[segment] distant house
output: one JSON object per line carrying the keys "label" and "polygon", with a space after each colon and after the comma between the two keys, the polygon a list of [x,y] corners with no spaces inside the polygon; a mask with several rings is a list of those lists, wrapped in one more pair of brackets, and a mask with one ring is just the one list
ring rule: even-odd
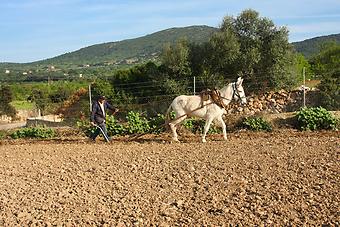
{"label": "distant house", "polygon": [[132,59],[127,59],[124,61],[128,64],[132,64],[138,62],[138,59],[136,58],[130,58]]}
{"label": "distant house", "polygon": [[29,74],[26,72],[21,73],[24,75],[25,75]]}
{"label": "distant house", "polygon": [[55,71],[55,66],[52,65],[48,67],[48,71]]}
{"label": "distant house", "polygon": [[11,71],[6,69],[5,72],[7,74],[11,73],[9,72]]}

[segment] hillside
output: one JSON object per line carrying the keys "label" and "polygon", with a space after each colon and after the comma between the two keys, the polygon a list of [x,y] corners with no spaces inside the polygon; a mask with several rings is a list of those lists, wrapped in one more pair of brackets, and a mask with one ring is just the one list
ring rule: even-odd
{"label": "hillside", "polygon": [[[30,70],[33,68],[38,69],[36,68],[44,69],[52,65],[64,68],[72,68],[85,65],[94,66],[117,65],[117,66],[132,65],[151,60],[152,61],[156,61],[165,44],[169,42],[172,43],[181,38],[187,38],[189,42],[201,43],[207,41],[212,34],[217,31],[217,28],[206,26],[188,26],[190,27],[172,28],[153,33],[142,37],[113,42],[98,44],[86,47],[73,52],[68,53],[48,59],[31,63],[20,64],[18,63],[0,63],[0,70],[8,69],[21,71],[24,70]],[[297,51],[308,57],[318,52],[321,43],[334,40],[340,44],[340,33],[332,35],[317,37],[298,42],[293,42],[292,44]]]}
{"label": "hillside", "polygon": [[340,44],[340,33],[338,34],[334,34],[326,36],[317,37],[313,38],[298,42],[294,42],[292,43],[295,48],[297,52],[301,53],[306,57],[308,58],[315,54],[319,51],[320,45],[321,44],[327,42],[334,41]]}
{"label": "hillside", "polygon": [[123,60],[126,63],[133,63],[145,60],[153,60],[160,52],[165,44],[169,42],[172,43],[181,38],[186,38],[191,42],[199,43],[207,41],[213,32],[217,30],[216,28],[205,26],[189,26],[191,27],[175,28],[171,28],[138,38],[100,44],[89,46],[73,52],[64,54],[53,58],[41,61],[35,62],[37,64],[52,64],[56,65],[65,64],[94,64],[103,63],[120,64]]}

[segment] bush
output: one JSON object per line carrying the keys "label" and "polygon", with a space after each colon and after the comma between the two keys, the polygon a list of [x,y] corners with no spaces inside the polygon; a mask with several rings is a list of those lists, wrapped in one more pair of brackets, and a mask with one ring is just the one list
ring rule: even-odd
{"label": "bush", "polygon": [[303,130],[311,130],[330,129],[336,129],[337,121],[337,119],[332,116],[330,112],[325,109],[321,107],[314,107],[310,108],[303,108],[299,111],[297,113],[297,125],[298,129]]}
{"label": "bush", "polygon": [[[155,133],[157,134],[165,131],[165,116],[162,114],[156,114],[158,115],[150,119],[149,120],[150,132]],[[161,127],[162,126],[164,127]]]}
{"label": "bush", "polygon": [[149,123],[147,119],[144,117],[138,112],[130,111],[127,116],[126,119],[127,119],[126,132],[129,134],[140,133],[144,133],[149,131],[150,129]]}
{"label": "bush", "polygon": [[[152,128],[156,128],[156,126],[151,124],[149,126],[149,121],[139,113],[137,112],[130,111],[126,117],[127,122],[125,123],[120,123],[116,120],[114,116],[107,116],[106,119],[106,124],[109,137],[110,136],[119,135],[123,135],[149,132]],[[83,120],[85,121],[78,121],[77,124],[81,131],[83,131],[87,137],[92,135],[96,129],[95,127],[91,125],[89,121]]]}
{"label": "bush", "polygon": [[[183,126],[187,129],[196,134],[197,133],[203,133],[204,128],[205,124],[205,120],[201,119],[195,119],[191,118],[184,121]],[[221,130],[214,125],[212,124],[209,129],[208,134],[215,133],[220,133]]]}
{"label": "bush", "polygon": [[84,120],[80,120],[82,121],[77,121],[77,127],[88,137],[89,137],[95,132],[96,128],[89,123],[91,122]]}
{"label": "bush", "polygon": [[124,135],[126,131],[125,127],[117,122],[117,121],[114,116],[108,116],[106,120],[107,125],[106,123],[108,134],[109,136],[120,135]]}
{"label": "bush", "polygon": [[15,139],[22,138],[39,138],[44,139],[49,138],[53,138],[55,135],[56,134],[54,130],[50,128],[32,127],[28,128],[26,128],[20,129],[10,134],[11,138]]}
{"label": "bush", "polygon": [[0,140],[5,138],[6,137],[6,133],[4,131],[0,131]]}
{"label": "bush", "polygon": [[[127,114],[126,119],[127,121],[123,123],[117,121],[114,116],[107,116],[106,120],[106,124],[109,136],[119,135],[118,136],[134,134],[139,133],[148,133],[148,132],[157,134],[165,131],[166,128],[165,123],[165,117],[163,114],[159,114],[156,116],[148,119],[138,112],[131,111]],[[202,133],[205,123],[204,119],[189,119],[183,122],[184,127],[194,133]],[[77,126],[88,136],[94,133],[95,127],[91,126],[89,121],[78,121]],[[209,129],[208,133],[218,133],[222,130],[213,125]],[[172,112],[171,116],[172,120],[174,118],[174,114]]]}
{"label": "bush", "polygon": [[246,117],[248,118],[244,118],[244,119],[242,122],[242,127],[243,127],[247,129],[254,131],[272,131],[272,127],[271,124],[261,117]]}

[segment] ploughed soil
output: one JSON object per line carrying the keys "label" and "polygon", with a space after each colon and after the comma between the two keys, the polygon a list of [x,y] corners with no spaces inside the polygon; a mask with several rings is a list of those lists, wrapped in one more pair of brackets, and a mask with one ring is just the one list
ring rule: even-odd
{"label": "ploughed soil", "polygon": [[181,137],[182,143],[170,143],[168,134],[152,136],[147,135],[133,142],[121,136],[108,145],[99,139],[96,143],[89,143],[83,137],[44,141],[31,140],[3,141],[0,145],[0,226],[29,225],[40,226],[214,226],[241,225],[245,226],[262,225],[324,225],[338,226],[340,222],[339,194],[340,188],[340,132],[300,132],[293,130],[281,130],[270,133],[259,133],[239,132],[229,133],[229,141],[223,141],[220,135],[208,136],[208,143],[202,144],[198,135],[186,135]]}

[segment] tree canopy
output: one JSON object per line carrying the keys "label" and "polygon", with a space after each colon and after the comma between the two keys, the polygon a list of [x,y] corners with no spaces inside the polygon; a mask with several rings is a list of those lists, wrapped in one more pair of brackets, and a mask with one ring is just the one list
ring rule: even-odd
{"label": "tree canopy", "polygon": [[242,12],[239,16],[235,17],[226,16],[223,20],[219,31],[209,40],[212,47],[212,52],[210,62],[211,72],[220,74],[229,79],[233,79],[239,76],[243,76],[247,81],[249,86],[248,90],[257,90],[260,88],[268,89],[283,88],[288,88],[296,83],[295,61],[295,57],[292,46],[288,43],[288,31],[286,27],[277,27],[269,18],[260,17],[258,12],[250,9]]}

